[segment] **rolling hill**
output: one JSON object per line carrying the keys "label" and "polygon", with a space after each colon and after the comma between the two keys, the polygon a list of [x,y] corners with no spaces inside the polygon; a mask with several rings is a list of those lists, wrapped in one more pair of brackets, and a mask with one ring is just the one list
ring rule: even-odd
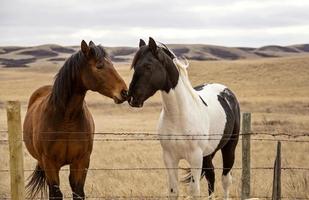
{"label": "rolling hill", "polygon": [[[211,45],[197,44],[169,44],[168,46],[174,51],[177,56],[183,56],[191,60],[228,60],[249,59],[253,59],[273,57],[280,57],[293,56],[303,54],[309,54],[309,44],[305,44],[286,46],[278,46],[274,45],[259,47],[261,48],[237,47],[228,47]],[[24,67],[35,66],[38,64],[43,63],[49,65],[58,65],[64,62],[64,60],[79,49],[79,46],[63,46],[51,44],[44,45],[27,47],[10,46],[6,47],[0,47],[0,67]],[[111,58],[114,62],[123,62],[127,63],[131,61],[137,49],[133,47],[105,47]]]}

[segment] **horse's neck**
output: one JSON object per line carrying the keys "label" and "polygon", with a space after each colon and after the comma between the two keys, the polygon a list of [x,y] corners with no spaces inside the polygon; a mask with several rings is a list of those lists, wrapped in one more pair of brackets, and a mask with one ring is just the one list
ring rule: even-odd
{"label": "horse's neck", "polygon": [[179,76],[178,82],[175,88],[170,90],[168,93],[164,91],[161,92],[162,99],[162,103],[164,114],[172,118],[178,118],[185,119],[189,112],[190,113],[195,111],[195,109],[198,109],[200,105],[199,101],[197,101],[196,96],[197,95],[188,80],[185,79],[188,77],[183,77]]}
{"label": "horse's neck", "polygon": [[84,100],[86,93],[86,91],[81,91],[83,92],[73,93],[73,94],[69,100],[67,106],[67,108],[65,110],[65,117],[73,118],[81,114],[82,112]]}
{"label": "horse's neck", "polygon": [[54,109],[54,114],[62,120],[73,120],[80,116],[82,113],[83,115],[83,106],[86,93],[87,92],[82,90],[80,91],[76,91],[72,93],[72,94],[67,101],[65,107],[61,109],[59,108]]}

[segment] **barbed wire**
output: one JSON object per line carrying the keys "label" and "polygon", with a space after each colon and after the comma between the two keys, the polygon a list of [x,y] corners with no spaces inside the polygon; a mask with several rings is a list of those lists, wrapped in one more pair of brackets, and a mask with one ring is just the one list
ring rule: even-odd
{"label": "barbed wire", "polygon": [[[144,141],[166,141],[170,140],[175,141],[203,141],[201,140],[209,141],[213,141],[218,140],[216,141],[236,140],[244,140],[241,138],[96,138],[92,139],[43,139],[39,141],[50,142],[54,141],[65,142],[86,142],[90,141],[99,142],[128,142],[133,141],[131,142]],[[279,141],[284,142],[305,143],[309,143],[309,140],[283,139],[260,138],[252,138],[249,140],[256,141],[264,141],[275,142]],[[10,140],[6,139],[0,139],[0,144],[6,143]],[[22,140],[12,140],[13,142],[22,141],[28,141],[24,139],[20,139]]]}
{"label": "barbed wire", "polygon": [[[209,140],[207,141],[216,140],[242,140],[242,137],[238,138],[221,138],[222,134],[173,134],[161,134],[145,132],[96,132],[92,135],[115,136],[122,136],[118,138],[113,137],[107,138],[80,139],[75,138],[71,139],[41,139],[41,141],[66,141],[77,142],[82,141],[86,142],[90,140],[96,141],[107,142],[115,142],[138,141],[150,141],[179,140]],[[269,132],[251,132],[247,133],[240,133],[239,136],[246,135],[251,135],[255,136],[260,135],[275,137],[273,138],[251,138],[251,140],[256,141],[278,141],[289,142],[308,143],[309,141],[304,139],[298,140],[297,138],[309,137],[309,133],[295,134],[286,133],[282,132],[275,133]],[[89,132],[76,132],[58,131],[56,132],[41,132],[43,133],[58,134],[56,133],[63,134],[83,134],[83,133],[87,134]],[[8,142],[8,139],[0,139],[0,144],[3,143]],[[129,136],[129,138],[124,138],[124,136]],[[279,137],[283,137],[285,138],[275,139]],[[293,138],[292,140],[284,137]],[[140,138],[144,136],[147,138]],[[22,141],[26,141],[23,138]],[[14,141],[20,141],[19,139]],[[221,137],[219,138],[215,136]]]}
{"label": "barbed wire", "polygon": [[[169,199],[169,196],[165,195],[132,195],[122,196],[118,195],[120,196],[86,196],[86,199],[109,199],[107,200],[114,199],[136,199],[140,200],[153,199]],[[282,199],[293,199],[304,200],[309,199],[308,197],[298,197],[288,196],[279,197]],[[250,198],[265,199],[272,199],[272,197],[268,196],[250,196]],[[197,198],[209,199],[209,196],[203,195],[201,195],[196,197]],[[229,196],[229,199],[241,199],[241,197],[239,196]],[[178,199],[180,198],[185,199],[189,197],[185,195],[180,195],[179,194]],[[47,200],[50,198],[43,198],[37,197],[39,198],[32,198],[31,199],[42,200]],[[70,196],[64,196],[63,199],[71,199],[74,197]],[[12,199],[9,197],[2,197],[0,196],[1,199]],[[216,196],[216,199],[224,199],[222,198],[217,198]],[[29,198],[24,198],[28,200]]]}
{"label": "barbed wire", "polygon": [[[97,135],[104,135],[125,136],[206,136],[220,136],[223,134],[221,133],[198,134],[159,134],[156,132],[146,132],[143,131],[139,132],[95,132],[90,134]],[[244,133],[240,132],[239,135],[262,135],[276,137],[280,137],[280,136],[297,138],[298,137],[309,137],[309,133],[304,132],[294,133],[296,132],[291,133],[281,132],[252,132]],[[46,133],[57,134],[57,133],[61,134],[65,133],[66,134],[85,134],[90,132],[76,131],[43,131],[40,133]],[[0,130],[0,132],[5,132],[6,134],[9,130]]]}
{"label": "barbed wire", "polygon": [[[214,168],[204,168],[206,167],[201,168],[181,167],[172,168],[158,167],[138,167],[134,168],[98,168],[78,169],[71,169],[73,170],[67,169],[62,169],[59,171],[152,171],[171,170],[182,170],[186,171],[190,169],[201,169],[205,170],[209,169],[213,169]],[[281,170],[290,170],[305,171],[309,171],[309,168],[305,167],[281,167]],[[273,167],[251,167],[250,170],[273,170]],[[5,169],[0,169],[0,173],[13,171],[12,170],[6,169]],[[213,170],[219,170],[230,169],[230,168],[217,167]],[[51,169],[37,170],[36,168],[36,171],[55,171],[55,169]],[[233,167],[232,170],[240,170],[243,168],[241,167]],[[34,171],[34,169],[25,169],[22,171],[27,172],[31,171],[30,172]]]}

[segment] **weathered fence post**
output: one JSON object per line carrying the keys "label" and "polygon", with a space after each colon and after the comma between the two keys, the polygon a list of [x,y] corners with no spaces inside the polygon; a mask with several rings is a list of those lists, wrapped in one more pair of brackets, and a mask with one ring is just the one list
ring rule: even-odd
{"label": "weathered fence post", "polygon": [[282,142],[278,141],[277,146],[277,153],[274,165],[273,183],[272,200],[280,200],[281,198],[281,143]]}
{"label": "weathered fence post", "polygon": [[16,101],[8,101],[7,104],[7,113],[8,135],[9,144],[10,158],[10,168],[11,190],[11,196],[12,200],[25,200],[24,173],[23,163],[22,136],[21,122],[20,107],[20,103]]}
{"label": "weathered fence post", "polygon": [[250,151],[250,142],[251,122],[251,113],[243,113],[242,118],[242,177],[241,182],[242,180],[241,191],[241,199],[243,200],[249,198],[250,198]]}

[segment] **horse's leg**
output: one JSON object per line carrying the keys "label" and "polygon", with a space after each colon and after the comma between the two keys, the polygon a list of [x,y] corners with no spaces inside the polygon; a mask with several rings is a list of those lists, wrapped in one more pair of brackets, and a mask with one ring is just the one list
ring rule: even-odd
{"label": "horse's leg", "polygon": [[197,150],[192,153],[191,152],[189,159],[188,157],[188,161],[191,167],[191,171],[192,175],[190,182],[190,192],[193,198],[195,199],[199,197],[200,195],[200,180],[202,168],[203,160],[203,155],[201,150]]}
{"label": "horse's leg", "polygon": [[231,140],[221,149],[223,162],[223,163],[222,184],[224,192],[224,199],[228,199],[229,193],[229,187],[232,183],[232,177],[230,173],[230,171],[233,166],[235,158],[235,150],[237,142],[236,140],[236,142],[232,140]]}
{"label": "horse's leg", "polygon": [[49,191],[49,199],[52,200],[56,200],[54,199],[61,200],[63,199],[63,195],[61,191],[59,185],[60,187],[59,174],[60,166],[58,166],[55,162],[44,157],[43,160],[44,171],[45,171],[47,183],[48,183]]}
{"label": "horse's leg", "polygon": [[169,198],[173,200],[177,200],[179,192],[178,189],[178,169],[179,159],[172,156],[168,151],[164,151],[163,149],[163,157],[165,165],[167,169],[169,182]]}
{"label": "horse's leg", "polygon": [[85,199],[84,187],[85,183],[86,176],[90,161],[90,155],[86,155],[81,159],[77,160],[70,165],[70,173],[69,178],[71,189],[72,189],[73,197],[74,200],[81,200]]}
{"label": "horse's leg", "polygon": [[214,167],[212,162],[213,156],[214,155],[208,155],[203,158],[203,167],[204,169],[201,171],[205,172],[205,177],[208,184],[208,188],[209,196],[210,197],[212,196],[214,192],[215,176]]}

